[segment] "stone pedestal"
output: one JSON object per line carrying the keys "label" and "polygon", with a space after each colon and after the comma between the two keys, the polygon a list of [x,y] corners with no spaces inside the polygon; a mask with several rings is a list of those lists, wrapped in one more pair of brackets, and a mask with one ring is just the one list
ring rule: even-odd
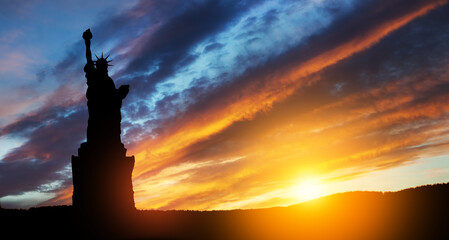
{"label": "stone pedestal", "polygon": [[132,172],[135,160],[134,156],[126,157],[126,150],[121,143],[114,146],[109,145],[105,146],[91,145],[88,142],[82,143],[78,151],[78,156],[72,156],[72,164],[73,184],[74,188],[72,200],[73,200],[73,206],[78,212],[89,213],[105,217],[112,214],[117,215],[135,210],[134,201],[134,195],[132,183]]}

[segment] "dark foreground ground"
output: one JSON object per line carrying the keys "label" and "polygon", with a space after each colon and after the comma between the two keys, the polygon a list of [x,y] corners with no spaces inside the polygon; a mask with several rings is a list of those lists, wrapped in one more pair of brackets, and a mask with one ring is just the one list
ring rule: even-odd
{"label": "dark foreground ground", "polygon": [[71,206],[61,206],[34,208],[27,210],[0,209],[0,239],[46,238],[50,239],[191,239],[339,239],[449,239],[449,183],[418,187],[390,193],[370,192],[351,192],[333,195],[293,206],[266,209],[248,210],[214,211],[138,211],[114,218],[110,216],[102,217],[91,215],[78,216]]}

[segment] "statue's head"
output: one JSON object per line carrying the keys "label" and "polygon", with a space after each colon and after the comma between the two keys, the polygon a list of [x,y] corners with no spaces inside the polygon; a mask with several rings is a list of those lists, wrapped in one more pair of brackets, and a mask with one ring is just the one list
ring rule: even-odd
{"label": "statue's head", "polygon": [[102,52],[100,59],[99,57],[95,55],[97,59],[98,60],[94,61],[96,66],[96,69],[103,72],[103,71],[107,72],[108,68],[108,66],[113,66],[108,63],[112,61],[111,60],[109,61],[107,60],[109,56],[109,55],[104,58]]}

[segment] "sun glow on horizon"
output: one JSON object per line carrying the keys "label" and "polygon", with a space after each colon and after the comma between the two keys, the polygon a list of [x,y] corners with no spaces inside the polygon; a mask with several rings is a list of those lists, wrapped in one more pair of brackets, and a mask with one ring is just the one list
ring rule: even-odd
{"label": "sun glow on horizon", "polygon": [[324,186],[319,180],[312,178],[301,181],[298,185],[293,186],[291,190],[292,191],[292,195],[301,202],[303,202],[315,199],[321,197],[325,195]]}

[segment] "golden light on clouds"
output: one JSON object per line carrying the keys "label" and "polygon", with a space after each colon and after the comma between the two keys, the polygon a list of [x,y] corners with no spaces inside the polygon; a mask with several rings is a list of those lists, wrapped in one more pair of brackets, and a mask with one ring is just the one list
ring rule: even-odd
{"label": "golden light on clouds", "polygon": [[[336,182],[354,178],[365,173],[401,164],[418,156],[406,147],[419,145],[438,135],[441,128],[449,127],[442,123],[423,126],[415,125],[422,134],[413,137],[409,134],[396,134],[388,131],[401,131],[392,126],[397,122],[403,124],[412,123],[418,118],[441,116],[448,111],[447,96],[441,96],[441,101],[421,104],[418,110],[408,104],[416,100],[416,92],[437,86],[440,82],[428,79],[425,85],[421,80],[401,79],[410,82],[413,92],[402,88],[404,82],[394,81],[382,87],[350,94],[336,101],[321,105],[306,114],[276,112],[278,107],[298,90],[320,80],[319,76],[312,75],[376,44],[389,34],[447,1],[427,3],[419,9],[379,24],[365,33],[317,56],[267,77],[262,85],[251,82],[233,90],[225,101],[215,102],[214,106],[185,117],[179,122],[174,123],[173,128],[155,140],[150,140],[130,150],[136,157],[136,167],[134,171],[134,184],[137,208],[221,209],[261,207],[292,204],[312,199],[338,191],[327,187],[329,180],[324,183],[319,179],[332,179]],[[336,173],[343,169],[350,169],[357,165],[350,173],[342,175]],[[306,179],[311,170],[316,176]],[[291,179],[302,179],[293,184]]]}

